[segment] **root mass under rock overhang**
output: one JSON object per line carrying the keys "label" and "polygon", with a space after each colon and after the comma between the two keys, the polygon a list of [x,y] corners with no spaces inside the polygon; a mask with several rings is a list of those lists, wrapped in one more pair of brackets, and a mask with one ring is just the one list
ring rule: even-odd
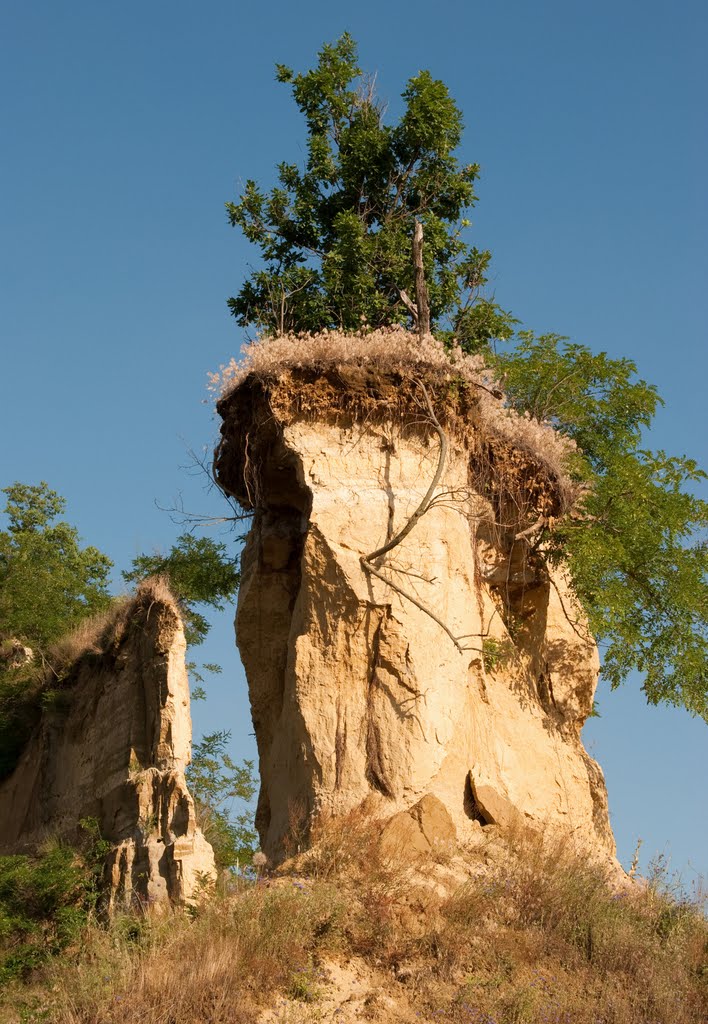
{"label": "root mass under rock overhang", "polygon": [[[395,424],[406,436],[419,436],[425,444],[439,429],[450,442],[466,450],[469,458],[469,485],[492,502],[500,529],[531,535],[542,523],[559,518],[571,509],[579,491],[567,474],[565,463],[570,448],[547,426],[533,424],[504,407],[503,400],[492,396],[486,386],[456,378],[452,369],[442,378],[438,368],[422,366],[407,374],[399,371],[380,372],[364,365],[324,366],[289,368],[278,374],[249,373],[236,388],[219,401],[217,408],[223,422],[214,464],[216,480],[225,491],[234,496],[247,511],[262,506],[266,492],[270,501],[285,505],[287,498],[278,494],[278,489],[265,487],[260,474],[279,470],[273,452],[283,428],[294,421],[330,423],[339,427],[365,430],[384,424]],[[431,410],[437,422],[437,429],[430,417]]]}

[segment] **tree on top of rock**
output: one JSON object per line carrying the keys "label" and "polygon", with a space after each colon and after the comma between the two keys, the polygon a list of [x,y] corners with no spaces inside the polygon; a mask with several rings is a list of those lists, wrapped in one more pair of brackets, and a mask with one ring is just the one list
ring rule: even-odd
{"label": "tree on top of rock", "polygon": [[[504,384],[507,403],[521,413],[551,424],[577,442],[578,453],[570,472],[586,485],[573,513],[520,541],[538,563],[564,561],[603,655],[603,673],[614,687],[638,669],[648,701],[683,705],[708,720],[708,505],[692,492],[705,475],[692,459],[648,450],[643,437],[661,400],[653,386],[640,379],[632,360],[612,358],[556,335],[513,334],[518,321],[482,293],[491,255],[465,243],[466,213],[474,203],[478,164],[461,162],[455,154],[462,137],[462,115],[444,85],[424,70],[410,80],[403,94],[405,112],[396,126],[385,123],[385,106],[375,97],[374,80],[361,75],[355,44],[348,34],[321,50],[316,67],[302,75],[277,64],[277,80],[289,84],[307,129],[307,159],[303,170],[288,162],[278,165],[278,185],[268,193],[249,180],[239,202],[226,204],[230,221],[259,247],[264,264],[250,275],[229,305],[239,324],[266,334],[313,332],[329,328],[358,331],[396,324],[416,327],[415,272],[411,252],[417,222],[424,230],[423,258],[433,332],[447,344],[482,354]],[[510,342],[497,353],[496,341]]]}
{"label": "tree on top of rock", "polygon": [[253,272],[228,305],[240,325],[275,334],[331,328],[350,330],[394,324],[410,325],[414,316],[415,280],[410,250],[417,220],[423,224],[425,241],[423,256],[433,327],[453,333],[469,352],[494,339],[511,337],[513,320],[491,300],[480,296],[491,254],[466,245],[460,230],[469,225],[463,216],[476,201],[474,183],[479,173],[478,164],[462,164],[454,153],[462,138],[462,115],[444,84],[424,70],[410,80],[402,94],[406,109],[397,125],[385,124],[385,107],[376,97],[373,79],[362,76],[353,39],[346,33],[335,44],[323,46],[316,68],[299,75],[283,65],[277,65],[277,80],[289,84],[307,128],[307,158],[304,170],[284,161],[278,167],[278,185],[267,193],[249,179],[239,203],[227,203],[228,216],[261,251],[264,267]]}

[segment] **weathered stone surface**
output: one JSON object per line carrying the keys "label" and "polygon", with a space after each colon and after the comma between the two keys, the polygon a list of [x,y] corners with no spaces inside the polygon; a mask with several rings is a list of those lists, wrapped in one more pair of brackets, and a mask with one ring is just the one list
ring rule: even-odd
{"label": "weathered stone surface", "polygon": [[113,904],[180,902],[192,900],[203,879],[214,877],[214,854],[196,824],[193,800],[187,789],[184,773],[191,757],[191,726],[184,632],[175,606],[167,600],[153,599],[148,592],[136,600],[109,651],[81,656],[62,687],[60,706],[44,713],[13,774],[0,784],[0,853],[36,849],[49,834],[75,838],[81,818],[94,818],[112,847],[106,867]]}
{"label": "weathered stone surface", "polygon": [[[260,761],[261,789],[257,820],[264,850],[275,860],[294,817],[343,814],[366,801],[384,816],[406,811],[430,794],[444,805],[461,840],[488,822],[504,826],[518,820],[539,829],[559,826],[601,857],[612,858],[614,849],[601,770],[582,748],[579,732],[591,709],[599,662],[596,648],[561,572],[548,577],[533,571],[523,556],[526,544],[503,545],[494,528],[490,504],[470,488],[469,451],[454,438],[435,503],[405,538],[378,566],[422,605],[423,609],[362,569],[361,559],[397,532],[420,503],[438,463],[436,436],[392,422],[339,424],[294,413],[276,425],[270,412],[261,419],[269,437],[260,445],[249,435],[255,517],[243,556],[236,634],[247,675]],[[218,466],[221,482],[242,495],[244,460],[229,450],[239,432],[227,422],[231,400]],[[459,640],[462,652],[426,608]]]}
{"label": "weathered stone surface", "polygon": [[407,811],[400,811],[392,816],[384,826],[381,836],[382,849],[390,854],[406,859],[417,856],[426,856],[435,851],[453,848],[457,841],[457,831],[446,808],[437,797],[427,794],[416,804]]}

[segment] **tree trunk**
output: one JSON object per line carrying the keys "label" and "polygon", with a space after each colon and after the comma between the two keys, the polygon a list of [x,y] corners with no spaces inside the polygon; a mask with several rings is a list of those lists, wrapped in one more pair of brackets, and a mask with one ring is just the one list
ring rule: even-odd
{"label": "tree trunk", "polygon": [[413,246],[413,257],[415,273],[415,284],[417,311],[418,311],[417,324],[419,335],[422,341],[430,332],[430,312],[423,260],[423,224],[417,219],[414,226]]}

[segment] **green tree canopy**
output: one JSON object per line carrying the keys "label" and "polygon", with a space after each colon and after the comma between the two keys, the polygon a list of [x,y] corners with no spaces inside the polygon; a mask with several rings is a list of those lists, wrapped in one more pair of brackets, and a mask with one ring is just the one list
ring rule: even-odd
{"label": "green tree canopy", "polygon": [[545,531],[538,539],[537,554],[568,565],[576,591],[588,615],[589,625],[603,651],[603,675],[616,687],[633,669],[642,673],[648,701],[681,704],[708,720],[708,565],[705,538],[708,521],[708,504],[694,495],[693,488],[707,476],[692,459],[646,450],[642,436],[661,401],[655,388],[637,377],[635,364],[629,359],[614,359],[554,335],[537,336],[522,331],[513,350],[491,359],[504,377],[507,396],[514,406],[540,420],[550,420],[579,445],[574,474],[588,486],[576,513]]}
{"label": "green tree canopy", "polygon": [[[579,450],[571,472],[587,486],[574,514],[534,537],[531,555],[541,561],[564,561],[604,653],[603,673],[615,686],[635,668],[643,674],[647,699],[683,705],[708,719],[707,637],[708,579],[705,533],[708,522],[708,505],[694,496],[695,484],[705,476],[692,459],[647,450],[644,438],[660,400],[655,388],[639,378],[633,361],[612,358],[553,335],[513,334],[517,321],[483,293],[491,254],[465,243],[466,212],[476,201],[477,164],[462,162],[456,154],[462,138],[462,115],[444,85],[424,70],[410,80],[403,94],[404,112],[397,124],[387,125],[371,79],[361,74],[354,41],[347,35],[324,47],[314,68],[303,75],[277,64],[277,80],[289,84],[307,129],[305,168],[286,162],[278,166],[278,184],[268,192],[249,180],[238,203],[227,203],[228,216],[260,250],[262,262],[228,303],[239,324],[271,334],[414,324],[415,279],[410,247],[417,220],[424,228],[423,256],[433,330],[439,338],[468,352],[481,352],[504,380],[508,403],[521,412],[548,421],[575,440]],[[496,341],[510,341],[498,354]]]}
{"label": "green tree canopy", "polygon": [[277,79],[289,86],[307,127],[307,161],[304,169],[285,161],[277,167],[278,184],[268,193],[250,179],[238,203],[226,203],[229,218],[260,250],[264,266],[252,273],[228,305],[240,325],[274,333],[342,328],[346,330],[411,322],[411,296],[415,295],[411,248],[416,219],[424,225],[424,259],[432,325],[451,332],[471,351],[493,338],[509,338],[514,320],[491,300],[480,297],[491,255],[465,243],[460,232],[468,224],[463,214],[476,202],[474,183],[480,173],[477,164],[462,164],[455,154],[463,133],[462,115],[444,84],[424,70],[410,80],[403,93],[404,113],[396,125],[385,124],[385,109],[376,97],[372,80],[361,74],[355,43],[346,32],[335,44],[323,46],[316,68],[300,75],[283,65],[277,65]]}
{"label": "green tree canopy", "polygon": [[51,645],[89,616],[106,608],[112,601],[107,588],[112,562],[94,546],[82,547],[77,529],[59,518],[65,510],[65,500],[43,482],[38,485],[16,483],[2,489],[7,498],[4,510],[6,529],[0,531],[0,650],[5,646],[2,641],[21,641],[31,647],[36,655],[34,665],[13,669],[11,660],[0,658],[0,779],[13,770],[17,758],[40,713],[42,690],[37,674]]}
{"label": "green tree canopy", "polygon": [[186,631],[188,643],[194,645],[202,643],[209,630],[209,621],[195,606],[204,605],[220,611],[224,609],[224,601],[231,599],[237,591],[240,578],[237,558],[229,555],[225,544],[206,537],[196,537],[189,532],[180,536],[170,550],[165,554],[142,555],[133,560],[133,569],[121,573],[126,582],[135,583],[152,575],[163,575],[167,577],[176,597],[181,601],[186,612]]}
{"label": "green tree canopy", "polygon": [[7,499],[4,511],[7,529],[0,531],[0,639],[15,638],[42,649],[78,624],[84,618],[106,607],[110,601],[108,582],[112,561],[93,546],[82,547],[77,529],[59,518],[65,510],[65,500],[43,482],[38,485],[16,483],[3,489]]}

